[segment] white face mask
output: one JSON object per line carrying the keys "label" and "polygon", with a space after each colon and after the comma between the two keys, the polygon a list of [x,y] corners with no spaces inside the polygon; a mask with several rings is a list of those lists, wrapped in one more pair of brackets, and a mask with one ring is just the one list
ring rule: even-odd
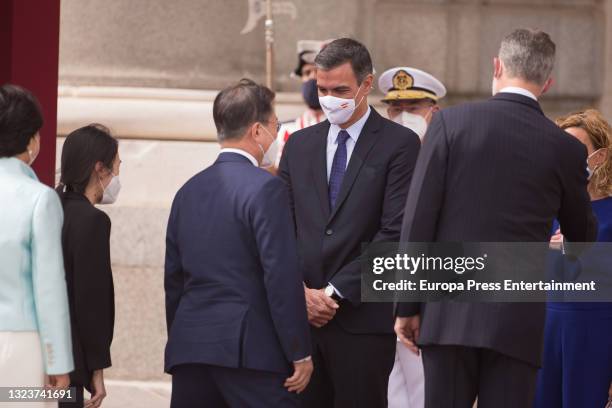
{"label": "white face mask", "polygon": [[37,147],[39,148],[35,149],[35,148],[27,150],[29,157],[28,165],[31,166],[37,158],[40,152],[40,137],[39,135],[37,140],[35,135],[32,139],[32,141],[35,141],[38,146]]}
{"label": "white face mask", "polygon": [[103,196],[99,204],[113,204],[117,200],[119,193],[121,189],[121,184],[118,176],[115,176],[111,171],[112,178],[110,182],[105,189],[100,179],[100,183],[103,189]]}
{"label": "white face mask", "polygon": [[[354,98],[347,99],[331,96],[333,95],[322,96],[324,97],[319,96],[319,101],[322,109],[325,115],[331,124],[341,125],[349,121],[355,110],[361,103],[365,99],[365,94],[356,105]],[[361,88],[361,84],[357,91],[357,95]]]}
{"label": "white face mask", "polygon": [[265,152],[263,148],[259,143],[258,145],[261,150],[263,154],[263,158],[260,167],[269,167],[273,165],[276,161],[279,149],[278,139],[273,137],[270,133],[266,128],[262,126],[262,127],[266,132],[273,140],[271,144]]}
{"label": "white face mask", "polygon": [[393,118],[393,121],[412,130],[418,135],[421,140],[423,140],[427,130],[428,125],[426,120],[420,115],[414,114],[404,111],[400,112],[402,113]]}
{"label": "white face mask", "polygon": [[594,172],[598,168],[591,169],[590,164],[589,166],[588,160],[601,149],[598,149],[590,154],[587,158],[587,165],[586,167],[588,175],[587,180],[589,180],[591,179]]}
{"label": "white face mask", "polygon": [[31,150],[28,150],[28,152],[30,159],[28,164],[30,165],[28,166],[32,166],[37,157],[38,156],[33,154],[35,153]]}

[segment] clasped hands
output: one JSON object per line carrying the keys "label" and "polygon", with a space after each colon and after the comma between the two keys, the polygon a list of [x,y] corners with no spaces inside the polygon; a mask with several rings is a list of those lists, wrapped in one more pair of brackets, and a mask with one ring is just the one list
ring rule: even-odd
{"label": "clasped hands", "polygon": [[[316,327],[320,328],[327,324],[335,315],[339,307],[335,301],[324,293],[324,289],[310,289],[304,285],[306,304],[309,323]],[[417,343],[420,327],[420,316],[416,315],[411,317],[397,317],[394,329],[397,336],[402,343],[415,354],[419,355],[419,350]]]}
{"label": "clasped hands", "polygon": [[324,289],[310,289],[304,285],[306,304],[308,319],[309,323],[315,327],[320,328],[327,324],[335,315],[339,307],[338,303],[324,293]]}

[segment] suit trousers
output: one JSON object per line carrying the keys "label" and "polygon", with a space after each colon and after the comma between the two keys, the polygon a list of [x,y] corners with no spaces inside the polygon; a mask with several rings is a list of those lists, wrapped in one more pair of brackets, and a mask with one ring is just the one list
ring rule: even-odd
{"label": "suit trousers", "polygon": [[292,408],[299,407],[299,401],[296,393],[290,393],[283,385],[289,375],[243,368],[232,368],[215,366],[203,364],[182,364],[172,368],[172,383],[171,408],[240,408],[244,407],[261,408]]}
{"label": "suit trousers", "polygon": [[314,371],[311,381],[302,395],[302,403],[305,408],[380,408],[387,407],[388,380],[394,363],[396,336],[392,334],[354,334],[346,332],[333,318],[328,324],[319,329],[312,329]]}
{"label": "suit trousers", "polygon": [[478,408],[529,408],[533,406],[538,368],[527,363],[502,354],[490,349],[448,345],[432,345],[422,347],[425,382],[425,408],[438,408],[442,407],[463,408],[472,408],[477,397],[478,399]]}

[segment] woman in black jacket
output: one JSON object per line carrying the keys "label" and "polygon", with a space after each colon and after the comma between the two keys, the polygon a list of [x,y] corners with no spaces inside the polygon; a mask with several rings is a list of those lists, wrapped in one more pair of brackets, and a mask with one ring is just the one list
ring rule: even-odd
{"label": "woman in black jacket", "polygon": [[61,179],[57,190],[62,200],[65,215],[62,238],[71,320],[75,370],[71,375],[71,386],[76,387],[79,403],[60,403],[60,407],[74,408],[83,407],[83,387],[93,395],[85,406],[98,408],[106,395],[102,370],[111,366],[110,350],[114,325],[114,294],[109,245],[111,222],[108,215],[94,206],[98,204],[109,204],[115,201],[120,190],[119,177],[120,159],[118,153],[118,143],[104,126],[90,125],[76,130],[67,136],[63,147],[61,159]]}

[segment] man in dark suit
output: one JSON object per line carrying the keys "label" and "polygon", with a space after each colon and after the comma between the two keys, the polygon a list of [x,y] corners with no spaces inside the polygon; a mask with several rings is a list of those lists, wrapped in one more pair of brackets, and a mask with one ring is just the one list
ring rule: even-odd
{"label": "man in dark suit", "polygon": [[296,394],[304,390],[312,374],[311,348],[301,273],[298,267],[295,236],[292,225],[287,188],[282,181],[257,167],[263,164],[272,165],[276,154],[275,140],[278,124],[272,105],[274,94],[269,89],[244,79],[236,85],[225,89],[214,99],[213,114],[222,150],[216,162],[187,182],[176,195],[168,224],[165,275],[167,325],[169,333],[165,359],[165,370],[173,376],[172,408],[207,407],[294,407],[300,404]]}
{"label": "man in dark suit", "polygon": [[393,304],[361,303],[360,257],[363,244],[399,240],[403,208],[420,144],[418,136],[410,130],[381,117],[367,102],[373,79],[371,58],[367,49],[357,41],[344,38],[329,43],[316,57],[318,89],[322,108],[329,120],[294,133],[285,146],[278,174],[289,186],[295,224],[309,320],[312,325],[314,373],[302,399],[306,407],[385,407],[389,374],[393,367],[396,339],[393,330]]}
{"label": "man in dark suit", "polygon": [[[550,86],[556,46],[545,32],[518,29],[503,39],[498,57],[494,59],[493,98],[487,101],[467,104],[443,110],[434,117],[416,167],[406,206],[401,241],[425,242],[549,242],[553,220],[558,219],[566,239],[577,242],[594,240],[597,230],[587,193],[586,150],[577,140],[566,134],[544,115],[537,100]],[[415,341],[422,349],[425,374],[426,407],[471,407],[478,396],[478,407],[528,407],[532,405],[543,340],[545,305],[541,303],[475,303],[439,302],[426,304],[404,303],[399,305],[396,331],[400,340],[417,352]]]}

